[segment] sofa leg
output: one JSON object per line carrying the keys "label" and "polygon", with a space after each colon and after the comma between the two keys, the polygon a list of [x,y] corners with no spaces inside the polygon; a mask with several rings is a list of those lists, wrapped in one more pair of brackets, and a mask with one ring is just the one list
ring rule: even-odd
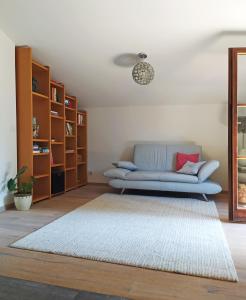
{"label": "sofa leg", "polygon": [[119,194],[123,195],[125,191],[125,188],[122,188],[121,193]]}
{"label": "sofa leg", "polygon": [[209,200],[206,195],[207,194],[202,194],[202,195],[204,199],[204,200],[208,202]]}

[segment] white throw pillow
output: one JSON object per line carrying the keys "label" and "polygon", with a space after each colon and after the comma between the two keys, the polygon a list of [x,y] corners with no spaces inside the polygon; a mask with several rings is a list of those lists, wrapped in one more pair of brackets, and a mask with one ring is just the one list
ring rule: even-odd
{"label": "white throw pillow", "polygon": [[189,161],[187,161],[182,168],[177,171],[179,173],[191,175],[197,175],[199,171],[199,170],[202,166],[203,165],[207,162],[205,161],[201,161],[196,163]]}
{"label": "white throw pillow", "polygon": [[119,161],[115,163],[112,163],[115,167],[120,168],[126,169],[131,171],[135,171],[137,170],[137,166],[133,163],[129,161]]}

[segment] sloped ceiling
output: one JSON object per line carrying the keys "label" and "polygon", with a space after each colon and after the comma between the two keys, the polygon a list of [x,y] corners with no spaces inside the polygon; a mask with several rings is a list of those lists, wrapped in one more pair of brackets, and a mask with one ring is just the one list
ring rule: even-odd
{"label": "sloped ceiling", "polygon": [[[79,97],[80,107],[172,104],[199,103],[227,103],[227,55],[228,47],[237,46],[246,46],[246,0],[174,0],[170,1],[164,0],[46,0],[39,1],[33,0],[0,0],[0,28],[18,45],[28,45],[32,47],[34,56],[37,60],[51,66],[52,72],[52,77],[56,80],[64,82],[68,92]],[[142,51],[149,55],[147,61],[153,65],[156,75],[154,81],[148,86],[137,85],[131,78],[132,62],[132,56]]]}

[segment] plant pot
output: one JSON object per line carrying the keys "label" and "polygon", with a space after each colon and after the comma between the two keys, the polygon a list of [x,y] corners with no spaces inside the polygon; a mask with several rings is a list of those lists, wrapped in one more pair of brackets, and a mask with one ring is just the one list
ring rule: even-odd
{"label": "plant pot", "polygon": [[24,211],[29,210],[31,206],[32,202],[32,196],[31,194],[25,195],[19,194],[15,194],[14,197],[15,206],[17,210]]}

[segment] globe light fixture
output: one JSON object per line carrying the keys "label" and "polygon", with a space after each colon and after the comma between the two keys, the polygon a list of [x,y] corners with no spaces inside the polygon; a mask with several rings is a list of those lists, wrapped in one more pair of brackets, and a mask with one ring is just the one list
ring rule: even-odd
{"label": "globe light fixture", "polygon": [[134,65],[132,72],[132,76],[134,81],[139,84],[142,85],[146,85],[150,83],[153,80],[154,76],[154,70],[152,66],[149,63],[142,61],[147,58],[147,55],[144,53],[139,53],[138,56],[141,60],[141,61]]}

